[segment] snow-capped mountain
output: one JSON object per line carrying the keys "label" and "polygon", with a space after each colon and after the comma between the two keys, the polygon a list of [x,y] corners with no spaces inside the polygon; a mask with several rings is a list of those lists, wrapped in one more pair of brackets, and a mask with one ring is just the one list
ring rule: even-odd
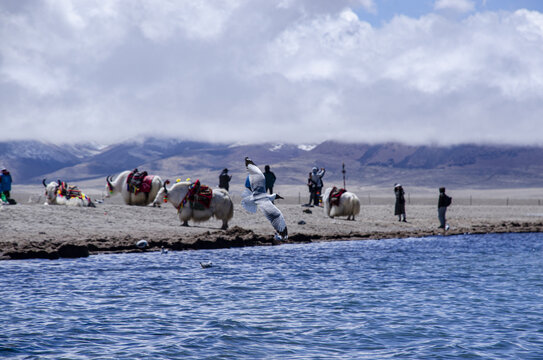
{"label": "snow-capped mountain", "polygon": [[308,173],[313,166],[327,168],[326,180],[340,182],[342,163],[346,166],[349,182],[364,185],[376,185],[389,186],[395,182],[399,182],[422,186],[438,186],[443,184],[474,187],[540,187],[540,175],[543,171],[543,147],[471,145],[460,145],[448,147],[430,146],[414,146],[395,143],[383,144],[348,144],[330,141],[313,145],[287,144],[220,144],[159,138],[149,138],[105,146],[97,144],[58,145],[36,141],[16,141],[0,143],[0,165],[9,168],[16,183],[39,183],[44,177],[69,181],[102,178],[129,169],[138,168],[166,177],[198,178],[214,187],[221,169],[229,168],[235,182],[241,183],[246,175],[243,159],[247,155],[260,166],[269,164],[282,184],[305,184]]}

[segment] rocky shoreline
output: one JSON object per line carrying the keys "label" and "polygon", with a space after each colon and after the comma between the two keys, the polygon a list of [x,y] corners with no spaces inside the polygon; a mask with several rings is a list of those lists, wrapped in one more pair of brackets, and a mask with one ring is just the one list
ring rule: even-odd
{"label": "rocky shoreline", "polygon": [[[532,205],[498,206],[490,202],[484,205],[467,205],[453,204],[447,212],[450,229],[445,233],[438,228],[437,209],[435,205],[415,204],[407,206],[407,223],[401,222],[393,215],[393,204],[381,205],[363,205],[355,221],[349,221],[344,218],[330,218],[325,215],[322,208],[308,208],[289,200],[279,201],[277,205],[285,216],[289,232],[288,241],[280,242],[274,241],[272,225],[261,213],[252,214],[244,211],[238,203],[234,204],[234,218],[230,221],[228,230],[220,230],[221,222],[214,219],[201,223],[189,223],[189,227],[181,226],[176,209],[166,204],[160,208],[127,206],[114,199],[110,199],[94,208],[76,208],[65,206],[46,206],[42,204],[29,202],[11,206],[0,206],[0,260],[41,258],[46,259],[72,258],[111,253],[132,253],[167,250],[177,251],[257,246],[272,246],[284,243],[288,244],[363,239],[416,238],[440,235],[535,232],[543,232],[543,206]],[[147,245],[144,249],[138,248],[136,243],[144,239]]]}
{"label": "rocky shoreline", "polygon": [[264,235],[236,226],[224,231],[206,231],[196,236],[186,237],[150,239],[146,240],[147,246],[142,249],[136,245],[139,239],[129,235],[118,237],[92,238],[76,240],[48,240],[5,241],[0,243],[0,260],[43,259],[76,258],[99,254],[116,253],[139,253],[143,252],[167,250],[178,251],[208,249],[217,249],[256,246],[268,246],[297,243],[307,243],[321,241],[333,241],[370,239],[413,238],[441,235],[447,236],[463,234],[512,233],[543,232],[543,222],[525,222],[521,223],[513,221],[490,225],[483,224],[466,228],[459,228],[445,232],[438,230],[378,231],[366,232],[352,232],[348,234],[321,234],[299,233],[291,235],[287,241],[279,242],[269,235]]}

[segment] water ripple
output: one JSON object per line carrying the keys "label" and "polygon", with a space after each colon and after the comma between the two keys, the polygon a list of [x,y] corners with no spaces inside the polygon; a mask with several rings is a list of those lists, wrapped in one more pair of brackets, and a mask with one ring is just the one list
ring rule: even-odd
{"label": "water ripple", "polygon": [[[280,359],[471,358],[534,359],[543,357],[543,234],[505,234],[500,235],[438,237],[414,239],[303,244],[272,247],[95,256],[86,259],[36,260],[0,262],[4,276],[0,281],[2,289],[0,320],[0,357],[19,359],[72,359],[103,358],[126,359],[146,358],[161,359],[181,358],[186,359]],[[199,261],[213,261],[213,268],[201,269]]]}

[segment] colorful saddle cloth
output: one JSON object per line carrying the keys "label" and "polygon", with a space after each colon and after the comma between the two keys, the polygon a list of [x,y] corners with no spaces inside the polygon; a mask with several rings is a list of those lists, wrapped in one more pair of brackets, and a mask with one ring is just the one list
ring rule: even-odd
{"label": "colorful saddle cloth", "polygon": [[341,195],[347,191],[347,190],[342,188],[338,189],[337,187],[333,187],[329,197],[330,206],[339,206],[340,199]]}
{"label": "colorful saddle cloth", "polygon": [[77,198],[81,199],[85,199],[88,197],[76,186],[69,186],[66,182],[60,181],[59,182],[58,193],[59,195],[67,198],[68,199]]}
{"label": "colorful saddle cloth", "polygon": [[140,172],[136,169],[130,173],[127,178],[127,190],[136,194],[141,193],[139,192],[145,193],[149,193],[152,187],[152,183],[154,176],[149,174],[145,171]]}
{"label": "colorful saddle cloth", "polygon": [[181,204],[181,208],[182,207],[186,206],[187,201],[193,209],[198,210],[203,210],[210,207],[211,202],[212,198],[212,189],[208,186],[200,184],[199,180],[196,180],[196,182],[190,185],[189,189],[186,195]]}

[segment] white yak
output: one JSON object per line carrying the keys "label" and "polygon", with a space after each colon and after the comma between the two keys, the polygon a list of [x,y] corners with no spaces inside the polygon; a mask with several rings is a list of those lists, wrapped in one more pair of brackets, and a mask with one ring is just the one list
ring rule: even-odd
{"label": "white yak", "polygon": [[347,220],[355,220],[355,215],[358,215],[360,211],[360,201],[356,194],[348,191],[343,192],[340,197],[337,206],[335,203],[331,203],[330,198],[331,193],[333,188],[329,187],[331,188],[327,188],[323,196],[324,211],[326,215],[332,218],[340,216],[347,216]]}
{"label": "white yak", "polygon": [[85,207],[96,207],[92,201],[88,196],[81,192],[75,187],[69,187],[67,184],[60,181],[56,182],[50,182],[48,185],[45,178],[42,182],[45,188],[45,193],[46,201],[44,205],[63,205]]}
{"label": "white yak", "polygon": [[228,222],[233,216],[233,203],[227,191],[220,188],[212,189],[211,200],[208,208],[199,204],[195,204],[187,198],[190,196],[189,191],[192,183],[187,181],[183,182],[177,182],[168,189],[166,187],[169,182],[167,181],[157,195],[155,202],[160,203],[165,201],[169,202],[178,210],[178,214],[183,226],[188,226],[188,221],[201,222],[209,220],[212,216],[219,220],[222,220],[222,229],[228,229]]}
{"label": "white yak", "polygon": [[162,187],[163,183],[159,176],[152,176],[150,191],[148,193],[142,192],[135,193],[135,192],[128,189],[127,183],[128,175],[133,172],[129,170],[120,173],[113,181],[113,176],[108,176],[106,179],[106,191],[107,193],[106,198],[114,195],[120,193],[126,205],[132,205],[145,206],[153,202],[153,206],[158,205],[155,199],[157,194]]}

